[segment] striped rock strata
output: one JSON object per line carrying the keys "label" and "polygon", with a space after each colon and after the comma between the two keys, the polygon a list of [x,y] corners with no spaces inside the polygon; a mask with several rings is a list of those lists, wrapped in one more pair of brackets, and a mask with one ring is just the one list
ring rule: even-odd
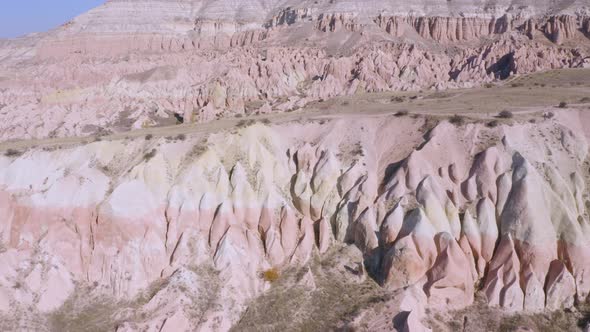
{"label": "striped rock strata", "polygon": [[[31,150],[20,156],[0,158],[0,265],[0,311],[4,316],[3,329],[16,330],[29,326],[42,331],[55,321],[55,312],[75,316],[90,303],[109,300],[121,307],[105,320],[117,323],[120,330],[226,330],[238,322],[252,300],[264,294],[271,285],[260,274],[273,268],[280,271],[303,268],[343,246],[356,249],[362,272],[380,284],[380,292],[405,299],[389,309],[387,316],[411,310],[406,323],[418,327],[426,309],[437,312],[463,308],[473,303],[475,294],[483,294],[488,304],[516,312],[535,312],[568,308],[588,300],[590,256],[588,204],[588,118],[571,110],[533,125],[527,122],[489,128],[476,122],[457,127],[443,120],[423,138],[424,118],[334,120],[327,123],[287,124],[268,127],[259,124],[234,132],[191,137],[174,142],[163,139],[103,142],[50,151]],[[314,287],[315,270],[302,279],[306,287]],[[343,270],[342,275],[353,280],[358,273]],[[393,329],[386,324],[377,329]]]}
{"label": "striped rock strata", "polygon": [[554,2],[544,1],[521,1],[517,7],[509,1],[490,2],[426,0],[401,5],[385,1],[242,1],[238,7],[231,1],[196,1],[114,0],[88,12],[51,31],[0,42],[0,137],[4,139],[78,136],[176,123],[176,119],[203,122],[244,113],[283,111],[296,109],[314,100],[366,91],[370,92],[471,87],[516,75],[557,68],[590,67],[588,5],[583,1]]}

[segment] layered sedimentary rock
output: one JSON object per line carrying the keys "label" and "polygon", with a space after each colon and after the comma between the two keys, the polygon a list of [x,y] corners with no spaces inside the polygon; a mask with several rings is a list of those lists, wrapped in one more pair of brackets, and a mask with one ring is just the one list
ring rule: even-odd
{"label": "layered sedimentary rock", "polygon": [[293,110],[315,100],[363,92],[460,88],[541,70],[590,66],[588,5],[580,1],[571,3],[525,2],[517,7],[506,1],[483,4],[467,1],[453,2],[432,0],[396,5],[389,2],[328,1],[244,2],[238,6],[226,1],[135,1],[119,0],[109,2],[50,32],[2,42],[0,53],[0,137],[5,139],[73,136],[127,130],[182,121],[206,121],[236,114]]}
{"label": "layered sedimentary rock", "polygon": [[[21,317],[18,321],[5,320],[6,329],[17,329],[29,319],[19,308],[33,308],[35,320],[52,319],[52,311],[69,310],[63,303],[89,291],[79,303],[106,296],[117,302],[138,304],[143,316],[121,315],[117,320],[130,331],[141,326],[153,328],[226,330],[238,321],[251,299],[263,294],[270,284],[260,274],[267,270],[303,267],[346,242],[358,248],[368,275],[383,286],[382,293],[403,292],[405,300],[390,310],[413,311],[405,323],[417,327],[426,307],[435,310],[461,309],[473,303],[478,284],[489,305],[517,311],[559,310],[587,300],[590,288],[587,278],[590,256],[587,182],[587,120],[572,110],[533,124],[527,122],[490,128],[476,122],[457,127],[443,120],[423,138],[424,118],[406,118],[334,120],[326,124],[287,124],[269,127],[258,124],[235,132],[196,136],[174,142],[163,139],[101,142],[55,151],[30,150],[21,156],[0,158],[1,192],[0,309],[3,315]],[[391,132],[404,132],[404,145],[387,138]],[[314,285],[312,271],[303,284]],[[161,279],[165,284],[146,296]],[[175,290],[184,289],[179,298]]]}
{"label": "layered sedimentary rock", "polygon": [[506,33],[514,28],[512,19],[505,15],[499,18],[493,17],[488,18],[472,17],[431,17],[427,16],[413,17],[401,16],[403,17],[387,17],[379,16],[374,22],[388,33],[400,37],[409,31],[416,31],[422,38],[431,39],[436,41],[445,43],[452,42],[471,41],[492,35]]}
{"label": "layered sedimentary rock", "polygon": [[494,16],[486,17],[477,16],[469,17],[398,16],[387,17],[380,15],[375,19],[375,23],[389,34],[399,37],[416,32],[420,37],[442,43],[448,43],[480,40],[480,38],[503,34],[517,30],[525,33],[531,39],[544,35],[555,44],[560,45],[579,36],[587,30],[587,23],[588,17],[584,15],[562,15],[538,18],[534,17],[513,16],[506,14],[499,17]]}
{"label": "layered sedimentary rock", "polygon": [[[318,100],[367,92],[465,88],[536,71],[590,66],[590,20],[586,2],[488,1],[484,2],[424,0],[401,4],[384,1],[195,1],[115,0],[49,32],[0,43],[0,139],[71,137],[76,146],[62,148],[43,141],[46,147],[3,152],[0,165],[0,330],[151,330],[164,331],[241,329],[249,326],[247,315],[256,315],[256,304],[270,299],[271,308],[283,309],[271,285],[279,280],[299,295],[340,296],[337,301],[313,303],[343,315],[321,328],[428,330],[427,314],[464,309],[483,297],[485,305],[516,313],[549,312],[587,303],[590,290],[590,237],[588,185],[588,117],[581,111],[536,110],[485,125],[477,119],[451,124],[440,115],[342,117],[268,125],[259,124],[217,132],[207,129],[189,136],[86,142],[73,136],[95,135],[254,114],[292,111]],[[354,292],[354,301],[345,298],[346,291]],[[335,303],[355,303],[340,309]]]}
{"label": "layered sedimentary rock", "polygon": [[573,38],[578,30],[582,29],[583,19],[578,19],[575,17],[567,15],[561,16],[554,16],[550,18],[545,27],[545,32],[551,40],[557,44],[562,44],[566,40]]}
{"label": "layered sedimentary rock", "polygon": [[[86,135],[100,133],[100,129],[108,131],[119,131],[152,126],[161,123],[174,124],[174,113],[182,116],[186,122],[196,121],[202,122],[237,114],[267,112],[261,106],[277,111],[300,108],[310,101],[342,95],[349,95],[362,91],[418,90],[425,87],[441,89],[456,87],[471,87],[475,79],[480,83],[545,69],[585,66],[587,53],[581,49],[574,50],[557,48],[534,41],[525,45],[515,46],[511,40],[502,39],[481,47],[466,49],[452,55],[444,53],[437,54],[415,45],[383,44],[357,51],[350,56],[332,57],[324,50],[315,48],[295,48],[273,47],[260,52],[257,48],[241,48],[239,54],[231,52],[220,56],[209,54],[198,55],[181,53],[164,56],[154,55],[147,57],[135,56],[118,63],[95,62],[74,57],[61,62],[23,68],[19,78],[0,81],[1,128],[1,138],[17,138]],[[225,67],[227,63],[235,63],[231,68]]]}

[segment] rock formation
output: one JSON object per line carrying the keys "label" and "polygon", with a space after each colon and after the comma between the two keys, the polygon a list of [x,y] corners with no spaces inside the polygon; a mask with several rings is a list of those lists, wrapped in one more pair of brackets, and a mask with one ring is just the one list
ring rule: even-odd
{"label": "rock formation", "polygon": [[[368,330],[429,331],[449,315],[482,305],[503,315],[542,315],[567,309],[570,314],[590,300],[589,117],[578,105],[568,110],[538,107],[485,123],[486,114],[448,120],[453,111],[339,115],[328,111],[319,118],[292,115],[274,123],[269,113],[290,112],[312,104],[321,114],[324,100],[368,92],[417,91],[470,88],[519,75],[554,69],[590,67],[590,11],[586,1],[524,1],[418,0],[413,2],[308,0],[290,1],[112,0],[49,32],[0,42],[0,138],[4,145],[30,148],[3,151],[0,160],[0,330],[226,331],[231,330]],[[235,128],[218,119],[246,116]],[[171,128],[183,128],[181,135],[164,137]],[[171,126],[208,121],[206,126]],[[473,324],[464,314],[463,331]]]}
{"label": "rock formation", "polygon": [[4,139],[77,136],[122,131],[163,124],[174,124],[177,117],[187,122],[203,122],[237,114],[293,110],[315,100],[365,91],[372,92],[470,87],[510,76],[557,68],[588,67],[590,21],[587,4],[581,1],[551,7],[547,1],[527,1],[517,8],[507,1],[482,4],[470,1],[451,4],[441,0],[420,1],[400,7],[388,2],[314,1],[292,2],[246,2],[236,7],[226,1],[139,1],[118,0],[107,3],[50,32],[4,41],[0,45],[0,136]]}
{"label": "rock formation", "polygon": [[[30,150],[20,157],[0,157],[2,194],[0,302],[3,315],[14,315],[27,306],[43,317],[85,291],[89,297],[108,296],[114,301],[139,301],[143,318],[127,316],[121,318],[128,330],[141,326],[156,328],[162,324],[172,329],[227,329],[236,323],[250,299],[260,296],[270,285],[259,274],[269,269],[305,265],[347,242],[359,249],[369,275],[383,286],[382,292],[406,291],[418,307],[434,310],[461,309],[472,304],[479,284],[488,304],[517,312],[526,311],[559,310],[587,300],[590,289],[586,276],[590,265],[589,221],[587,207],[587,121],[572,111],[534,125],[523,123],[489,128],[475,122],[459,128],[443,120],[420,142],[424,118],[337,120],[324,125],[315,124],[266,126],[258,124],[235,132],[196,136],[174,142],[163,139],[101,142],[55,151]],[[396,140],[371,141],[402,128],[413,128],[417,140],[413,151],[397,145]],[[145,291],[163,279],[167,281],[145,300]],[[408,155],[398,162],[389,158],[400,148]],[[400,166],[386,178],[382,171],[392,162]],[[342,153],[342,146],[358,144],[362,149]],[[177,299],[172,295],[177,288],[191,290]],[[418,324],[420,319],[413,317],[406,324]],[[315,138],[332,137],[319,144]],[[217,306],[203,304],[203,297]],[[306,139],[296,133],[308,132]]]}

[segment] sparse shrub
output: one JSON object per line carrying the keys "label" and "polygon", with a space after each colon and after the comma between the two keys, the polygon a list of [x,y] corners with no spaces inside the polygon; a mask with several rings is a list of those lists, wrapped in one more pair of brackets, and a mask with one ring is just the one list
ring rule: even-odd
{"label": "sparse shrub", "polygon": [[513,89],[514,88],[521,87],[525,85],[522,83],[515,83],[517,82],[513,83],[510,85]]}
{"label": "sparse shrub", "polygon": [[186,135],[184,134],[180,134],[178,135],[177,135],[175,139],[183,141],[186,139]]}
{"label": "sparse shrub", "polygon": [[152,150],[144,155],[144,160],[147,161],[151,160],[156,154],[157,153],[156,149],[152,149]]}
{"label": "sparse shrub", "polygon": [[485,125],[490,128],[494,128],[498,126],[499,124],[500,123],[496,120],[493,120],[489,122]]}
{"label": "sparse shrub", "polygon": [[558,106],[560,108],[567,108],[568,104],[564,101],[561,101]]}
{"label": "sparse shrub", "polygon": [[590,97],[585,97],[581,98],[580,102],[583,103],[590,103]]}
{"label": "sparse shrub", "polygon": [[395,117],[399,117],[406,116],[409,114],[408,110],[401,110],[395,113],[394,114]]}
{"label": "sparse shrub", "polygon": [[554,117],[554,113],[552,112],[547,112],[543,114],[543,117],[546,119],[550,119]]}
{"label": "sparse shrub", "polygon": [[512,112],[507,110],[502,110],[498,115],[499,118],[508,119],[513,118],[513,116],[514,116]]}
{"label": "sparse shrub", "polygon": [[263,279],[268,282],[270,282],[272,283],[278,280],[280,276],[280,271],[279,273],[278,269],[273,267],[267,270],[265,270],[262,274],[262,279]]}
{"label": "sparse shrub", "polygon": [[237,127],[241,128],[249,126],[253,124],[254,124],[255,120],[251,119],[249,120],[241,120],[237,123]]}
{"label": "sparse shrub", "polygon": [[145,140],[150,140],[154,137],[153,136],[152,134],[148,134],[145,136]]}
{"label": "sparse shrub", "polygon": [[449,118],[449,122],[456,125],[463,125],[465,122],[465,117],[460,115],[458,115],[456,114]]}
{"label": "sparse shrub", "polygon": [[404,97],[400,96],[397,96],[393,97],[389,100],[392,102],[400,103],[404,101]]}
{"label": "sparse shrub", "polygon": [[356,143],[354,150],[352,151],[352,155],[355,156],[364,156],[364,153],[362,145],[360,143]]}
{"label": "sparse shrub", "polygon": [[529,123],[533,124],[536,123],[536,119],[531,119],[530,118]]}
{"label": "sparse shrub", "polygon": [[179,124],[183,124],[184,122],[184,116],[178,113],[174,113],[174,116],[176,120],[176,124],[178,125]]}
{"label": "sparse shrub", "polygon": [[492,83],[488,83],[484,84],[484,87],[487,88],[493,88],[494,86],[494,84]]}
{"label": "sparse shrub", "polygon": [[7,157],[17,157],[23,154],[19,151],[14,149],[9,149],[5,151],[4,155]]}
{"label": "sparse shrub", "polygon": [[343,106],[347,106],[351,104],[350,103],[349,101],[343,101],[341,105]]}
{"label": "sparse shrub", "polygon": [[242,118],[243,116],[243,114],[239,113],[235,115],[235,118]]}
{"label": "sparse shrub", "polygon": [[262,123],[266,125],[270,124],[272,122],[267,118],[265,118],[261,120]]}

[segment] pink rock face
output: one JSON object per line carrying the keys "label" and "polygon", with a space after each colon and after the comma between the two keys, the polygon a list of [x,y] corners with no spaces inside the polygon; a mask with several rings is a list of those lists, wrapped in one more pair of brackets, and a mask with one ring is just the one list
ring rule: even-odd
{"label": "pink rock face", "polygon": [[[165,143],[165,139],[100,142],[54,151],[33,150],[21,156],[0,157],[1,200],[0,307],[5,313],[25,305],[43,314],[57,310],[86,284],[96,293],[122,300],[139,299],[163,278],[172,284],[154,290],[158,302],[140,306],[154,318],[139,322],[128,316],[130,330],[137,324],[175,329],[230,329],[250,302],[271,286],[266,272],[307,266],[311,261],[328,257],[345,243],[356,248],[365,261],[357,274],[366,271],[383,286],[383,292],[410,292],[421,307],[436,310],[460,309],[472,304],[479,284],[489,305],[515,312],[537,312],[571,307],[577,301],[586,301],[590,288],[587,279],[590,257],[586,205],[578,203],[586,190],[583,171],[588,149],[585,130],[574,127],[587,122],[582,113],[564,111],[553,119],[537,122],[534,127],[526,122],[492,128],[477,123],[456,127],[443,121],[403,159],[394,175],[380,179],[368,165],[379,165],[383,152],[394,153],[399,146],[394,139],[376,143],[372,138],[409,128],[419,133],[422,119],[390,117],[342,119],[326,133],[314,123],[267,126],[259,124],[231,133],[211,134],[205,139],[191,136],[182,141]],[[220,305],[198,304],[206,309],[199,321],[181,304],[197,303],[199,296],[172,295],[178,288],[210,297]],[[348,133],[360,133],[366,130],[376,136],[359,136],[365,153],[351,157],[336,153],[346,141]],[[547,133],[557,130],[555,141],[546,141],[553,159],[547,159],[546,150],[534,149],[535,135],[522,132]],[[295,133],[294,125],[311,137],[331,137],[320,146]],[[311,271],[300,282],[310,289],[322,288]],[[474,131],[503,139],[480,141],[468,135]],[[222,164],[229,152],[241,158],[229,166]],[[152,147],[158,147],[152,158],[135,160]],[[198,155],[189,154],[198,143],[207,147]],[[475,158],[469,154],[476,146],[483,150]]]}
{"label": "pink rock face", "polygon": [[[587,67],[589,20],[585,4],[560,4],[557,11],[543,2],[517,8],[506,3],[487,6],[464,4],[460,15],[443,0],[435,8],[431,3],[420,5],[405,3],[401,9],[384,0],[361,6],[353,3],[300,4],[284,7],[277,1],[261,3],[249,1],[238,9],[221,0],[205,5],[200,1],[169,2],[142,0],[138,1],[111,1],[50,32],[0,43],[0,137],[4,139],[76,136],[143,128],[163,124],[174,124],[179,116],[185,122],[206,122],[224,117],[257,112],[280,112],[298,109],[312,101],[364,91],[371,92],[469,87],[514,75],[559,68]],[[543,15],[550,8],[552,15]]]}
{"label": "pink rock face", "polygon": [[[430,331],[422,319],[427,309],[437,312],[464,309],[482,294],[489,305],[511,312],[533,313],[565,309],[588,300],[590,292],[590,222],[588,218],[588,146],[590,119],[582,110],[550,110],[555,116],[539,116],[547,109],[534,108],[496,126],[485,126],[480,114],[461,126],[442,120],[445,114],[437,114],[434,129],[426,116],[345,116],[329,114],[321,125],[305,119],[268,125],[259,123],[217,132],[209,128],[174,141],[162,138],[116,140],[79,144],[57,149],[32,148],[21,155],[0,155],[0,318],[17,316],[14,331],[69,314],[78,318],[101,313],[111,304],[117,308],[103,320],[119,324],[103,328],[121,331],[225,331],[237,325],[254,301],[280,287],[302,287],[310,294],[325,294],[326,282],[313,267],[330,268],[394,297],[397,305],[386,310],[404,319],[394,326],[383,316],[375,319],[375,330]],[[52,138],[98,134],[240,116],[294,111],[313,101],[362,93],[470,87],[515,75],[551,69],[588,67],[590,26],[588,6],[581,1],[558,3],[524,1],[522,7],[505,0],[495,2],[426,0],[400,4],[389,1],[302,1],[298,2],[270,1],[197,1],[113,0],[51,32],[0,42],[0,139]],[[352,251],[360,260],[350,266],[337,259],[344,250]],[[294,286],[281,284],[294,274]]]}
{"label": "pink rock face", "polygon": [[469,269],[464,268],[469,265],[468,259],[460,247],[456,240],[451,237],[449,233],[441,233],[434,238],[438,251],[437,259],[427,274],[428,280],[424,287],[425,292],[429,298],[430,304],[434,306],[443,306],[461,308],[467,303],[471,303],[473,300],[474,288],[473,290],[474,281]]}
{"label": "pink rock face", "polygon": [[505,33],[512,29],[514,23],[507,16],[486,18],[470,17],[440,17],[424,16],[418,17],[408,16],[399,16],[387,17],[379,16],[375,21],[377,25],[386,30],[387,33],[400,37],[412,30],[416,31],[422,38],[429,39],[444,43],[474,40],[486,36]]}

